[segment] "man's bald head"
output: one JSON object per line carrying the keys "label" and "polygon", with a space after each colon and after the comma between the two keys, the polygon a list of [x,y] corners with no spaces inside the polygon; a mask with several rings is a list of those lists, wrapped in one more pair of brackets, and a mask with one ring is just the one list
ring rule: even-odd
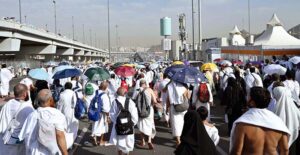
{"label": "man's bald head", "polygon": [[17,84],[14,88],[14,96],[17,98],[23,97],[26,92],[27,94],[28,89],[26,85],[24,84]]}
{"label": "man's bald head", "polygon": [[36,98],[37,105],[40,107],[47,107],[51,106],[51,100],[53,100],[51,91],[48,89],[42,89],[38,94]]}
{"label": "man's bald head", "polygon": [[125,96],[126,94],[126,89],[122,87],[119,87],[117,91],[117,95],[120,96]]}
{"label": "man's bald head", "polygon": [[104,81],[100,84],[99,89],[104,91],[105,90],[108,88],[109,84],[107,81]]}

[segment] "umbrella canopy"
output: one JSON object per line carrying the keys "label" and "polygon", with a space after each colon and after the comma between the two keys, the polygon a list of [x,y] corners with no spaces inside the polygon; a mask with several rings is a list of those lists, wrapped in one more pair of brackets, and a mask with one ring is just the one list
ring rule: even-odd
{"label": "umbrella canopy", "polygon": [[150,63],[149,68],[152,70],[157,69],[159,66],[159,64],[155,63],[151,64]]}
{"label": "umbrella canopy", "polygon": [[70,65],[68,62],[64,61],[62,62],[61,62],[57,65],[61,66],[66,65]]}
{"label": "umbrella canopy", "polygon": [[37,68],[35,69],[31,69],[28,74],[31,78],[38,80],[47,80],[49,79],[49,75],[46,71],[46,70],[41,68]]}
{"label": "umbrella canopy", "polygon": [[177,72],[176,71],[175,75],[170,78],[176,82],[185,83],[197,83],[203,81],[207,81],[207,80],[204,74],[202,73],[194,67],[184,67],[184,68]]}
{"label": "umbrella canopy", "polygon": [[122,66],[117,68],[113,71],[117,74],[116,75],[123,77],[126,77],[133,76],[136,72],[134,68],[125,66]]}
{"label": "umbrella canopy", "polygon": [[182,65],[185,64],[181,61],[175,61],[171,64],[174,65]]}
{"label": "umbrella canopy", "polygon": [[110,78],[110,74],[109,73],[106,69],[98,67],[91,67],[93,68],[88,68],[84,73],[85,76],[88,77],[89,80],[94,81],[102,81],[106,80]]}
{"label": "umbrella canopy", "polygon": [[135,67],[135,65],[133,64],[125,64],[121,66]]}
{"label": "umbrella canopy", "polygon": [[170,78],[172,78],[175,74],[177,72],[181,70],[186,66],[184,65],[175,65],[171,66],[165,69],[164,74],[165,74]]}
{"label": "umbrella canopy", "polygon": [[217,65],[213,63],[206,63],[201,66],[201,71],[208,70],[213,71],[217,71],[218,69]]}
{"label": "umbrella canopy", "polygon": [[116,68],[117,68],[123,65],[124,64],[126,64],[122,62],[118,62],[116,63],[111,67]]}
{"label": "umbrella canopy", "polygon": [[69,65],[63,65],[61,66],[55,67],[54,71],[53,72],[54,75],[55,73],[66,69],[71,69],[75,68]]}
{"label": "umbrella canopy", "polygon": [[223,60],[225,59],[222,58],[219,58],[212,60],[217,63],[218,63]]}
{"label": "umbrella canopy", "polygon": [[47,66],[57,66],[57,63],[53,61],[50,61],[44,64]]}
{"label": "umbrella canopy", "polygon": [[82,73],[79,69],[73,68],[71,69],[66,69],[55,73],[53,77],[53,79],[60,79],[72,77],[76,76],[80,76]]}
{"label": "umbrella canopy", "polygon": [[220,65],[225,66],[232,66],[232,63],[228,60],[222,60],[221,62],[220,60]]}
{"label": "umbrella canopy", "polygon": [[240,60],[234,60],[231,62],[235,65],[243,65],[243,62]]}
{"label": "umbrella canopy", "polygon": [[248,63],[251,63],[249,64],[256,65],[262,65],[262,62],[260,61],[252,61]]}
{"label": "umbrella canopy", "polygon": [[137,65],[136,67],[137,69],[141,69],[146,68],[144,65]]}
{"label": "umbrella canopy", "polygon": [[279,74],[280,75],[285,75],[287,70],[287,69],[280,65],[276,64],[271,64],[267,66],[265,66],[263,70],[266,74],[271,75],[275,73]]}
{"label": "umbrella canopy", "polygon": [[299,56],[295,56],[291,58],[287,61],[294,63],[292,64],[296,64],[300,63],[300,57]]}

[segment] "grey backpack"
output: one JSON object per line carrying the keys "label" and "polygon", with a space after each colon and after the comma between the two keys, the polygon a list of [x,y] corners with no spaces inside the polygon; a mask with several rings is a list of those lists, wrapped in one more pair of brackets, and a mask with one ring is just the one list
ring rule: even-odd
{"label": "grey backpack", "polygon": [[146,97],[145,90],[147,89],[142,90],[144,91],[140,91],[136,99],[136,105],[138,112],[138,114],[140,118],[145,118],[149,116],[150,114],[150,109],[151,101],[151,97],[150,99]]}

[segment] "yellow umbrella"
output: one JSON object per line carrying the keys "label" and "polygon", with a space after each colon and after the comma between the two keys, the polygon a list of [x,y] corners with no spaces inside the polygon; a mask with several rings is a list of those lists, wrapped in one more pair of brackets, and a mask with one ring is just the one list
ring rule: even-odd
{"label": "yellow umbrella", "polygon": [[175,61],[171,64],[174,65],[182,65],[185,64],[181,61]]}
{"label": "yellow umbrella", "polygon": [[123,65],[121,66],[134,67],[135,67],[135,64],[125,64]]}
{"label": "yellow umbrella", "polygon": [[206,63],[201,66],[201,71],[208,70],[214,71],[218,70],[218,68],[216,64],[212,63]]}

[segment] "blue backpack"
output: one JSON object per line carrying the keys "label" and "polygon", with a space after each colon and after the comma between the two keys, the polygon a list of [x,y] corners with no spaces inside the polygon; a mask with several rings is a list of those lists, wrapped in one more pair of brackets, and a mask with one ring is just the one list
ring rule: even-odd
{"label": "blue backpack", "polygon": [[98,90],[97,92],[96,90],[96,94],[95,96],[92,100],[88,111],[88,116],[89,120],[93,121],[97,121],[100,120],[101,116],[100,114],[102,111],[102,107],[103,103],[102,102],[101,97],[104,93],[99,94]]}
{"label": "blue backpack", "polygon": [[85,104],[83,100],[79,98],[77,92],[75,92],[77,100],[76,104],[75,105],[75,110],[74,108],[75,113],[74,111],[75,118],[80,119],[83,117],[86,112],[86,109]]}

